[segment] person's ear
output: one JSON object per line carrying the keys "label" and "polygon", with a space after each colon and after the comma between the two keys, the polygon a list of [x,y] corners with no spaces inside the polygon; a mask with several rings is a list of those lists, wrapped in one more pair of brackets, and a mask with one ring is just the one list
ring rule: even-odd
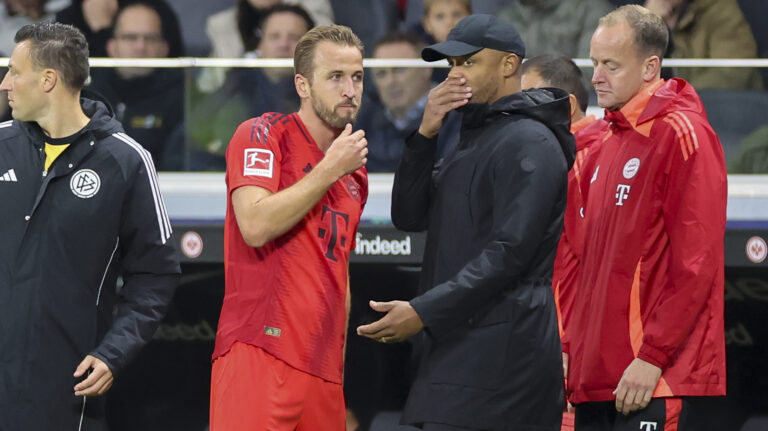
{"label": "person's ear", "polygon": [[502,56],[502,71],[504,77],[508,77],[512,76],[516,74],[520,71],[521,62],[521,58],[515,54],[510,53]]}
{"label": "person's ear", "polygon": [[308,98],[310,97],[310,84],[307,78],[300,74],[296,74],[294,79],[296,90],[298,94],[301,99]]}
{"label": "person's ear", "polygon": [[58,74],[56,70],[52,69],[44,69],[42,73],[41,79],[42,83],[42,87],[45,92],[49,92],[54,89],[58,81]]}
{"label": "person's ear", "polygon": [[653,55],[648,57],[643,61],[642,70],[642,77],[645,82],[649,82],[655,80],[660,74],[661,64],[661,60],[657,55]]}
{"label": "person's ear", "polygon": [[573,118],[577,112],[581,109],[579,105],[579,102],[577,98],[574,94],[569,94],[570,110],[570,117]]}

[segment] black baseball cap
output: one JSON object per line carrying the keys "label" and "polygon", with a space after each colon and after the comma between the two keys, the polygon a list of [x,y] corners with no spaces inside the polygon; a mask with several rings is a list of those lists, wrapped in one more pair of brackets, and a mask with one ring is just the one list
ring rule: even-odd
{"label": "black baseball cap", "polygon": [[486,14],[473,14],[462,19],[450,32],[446,41],[429,46],[423,49],[421,55],[425,61],[435,61],[450,57],[459,57],[472,54],[484,48],[513,53],[523,58],[525,57],[525,45],[520,35],[513,25],[495,16]]}

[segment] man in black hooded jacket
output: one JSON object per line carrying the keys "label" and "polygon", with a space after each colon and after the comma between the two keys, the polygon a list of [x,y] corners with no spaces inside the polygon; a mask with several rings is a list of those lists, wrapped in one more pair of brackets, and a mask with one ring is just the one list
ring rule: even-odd
{"label": "man in black hooded jacket", "polygon": [[[79,97],[88,73],[88,48],[84,36],[76,28],[58,23],[42,23],[24,26],[15,36],[16,45],[0,90],[7,93],[14,120],[0,124],[0,239],[0,431],[31,430],[106,430],[103,396],[114,380],[150,338],[162,319],[179,279],[179,262],[171,241],[171,228],[158,186],[156,172],[149,153],[128,135],[103,103]],[[121,274],[123,282],[118,293],[116,281]]]}
{"label": "man in black hooded jacket", "polygon": [[[428,230],[419,295],[410,301],[371,302],[371,308],[387,314],[378,321],[358,328],[359,334],[384,343],[400,341],[421,331],[423,344],[420,366],[401,419],[405,423],[416,424],[427,430],[559,430],[563,403],[561,354],[551,282],[552,269],[566,202],[567,173],[574,159],[574,141],[569,132],[569,94],[558,89],[520,91],[521,63],[526,48],[513,26],[491,15],[471,15],[457,24],[446,41],[426,48],[421,56],[429,62],[447,57],[452,67],[447,79],[431,91],[419,131],[409,137],[396,175],[392,197],[392,219],[396,227],[409,231]],[[437,133],[448,111],[459,109],[464,113],[459,146],[434,170]]]}

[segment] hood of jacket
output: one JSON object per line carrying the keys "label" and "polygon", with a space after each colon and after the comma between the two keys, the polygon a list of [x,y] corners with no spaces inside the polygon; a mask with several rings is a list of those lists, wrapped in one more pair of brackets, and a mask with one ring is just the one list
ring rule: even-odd
{"label": "hood of jacket", "polygon": [[528,117],[539,121],[548,127],[556,137],[566,159],[569,170],[573,163],[575,151],[575,141],[573,136],[570,132],[570,107],[569,94],[564,90],[557,88],[538,88],[523,91],[502,97],[491,105],[479,104],[470,104],[459,110],[464,114],[463,126],[468,128],[481,127],[488,121],[492,121],[500,116],[508,116],[512,115]]}
{"label": "hood of jacket", "polygon": [[[102,139],[115,133],[124,131],[122,126],[115,117],[114,113],[109,105],[106,101],[96,100],[82,96],[80,100],[83,112],[91,119],[84,131],[91,132],[96,139]],[[41,144],[47,139],[45,134],[39,125],[35,122],[18,122],[24,133],[35,143]],[[96,93],[87,95],[89,97],[98,97]]]}
{"label": "hood of jacket", "polygon": [[692,85],[680,78],[674,78],[667,81],[662,80],[637,94],[619,110],[613,111],[605,111],[605,119],[611,122],[613,127],[624,128],[633,128],[646,135],[650,130],[653,120],[662,118],[673,112],[678,111],[694,112],[706,116],[702,102]]}

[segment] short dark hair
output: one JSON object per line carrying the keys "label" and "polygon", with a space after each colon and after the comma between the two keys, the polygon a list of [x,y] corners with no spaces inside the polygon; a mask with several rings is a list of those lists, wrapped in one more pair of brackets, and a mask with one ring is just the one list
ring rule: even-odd
{"label": "short dark hair", "polygon": [[645,55],[655,55],[662,59],[669,42],[669,30],[661,17],[640,5],[630,4],[618,8],[599,19],[599,26],[615,25],[619,19],[623,19],[634,32],[634,43],[640,54]]}
{"label": "short dark hair", "polygon": [[311,82],[313,77],[315,52],[318,44],[322,42],[330,42],[340,46],[351,47],[357,48],[363,56],[364,48],[363,44],[357,35],[348,27],[336,24],[329,26],[319,26],[314,28],[305,34],[297,43],[294,55],[294,67],[295,73],[304,76]]}
{"label": "short dark hair", "polygon": [[412,32],[398,31],[393,31],[385,35],[377,41],[374,47],[374,50],[379,47],[386,44],[401,43],[406,43],[412,46],[417,53],[417,57],[421,51],[427,44],[423,38]]}
{"label": "short dark hair", "polygon": [[589,94],[583,80],[583,75],[580,69],[570,58],[561,55],[545,54],[528,59],[524,62],[522,68],[522,73],[524,74],[530,71],[534,71],[539,74],[544,81],[550,86],[562,89],[575,96],[582,111],[586,111],[589,101]]}
{"label": "short dark hair", "polygon": [[267,19],[273,15],[279,13],[292,13],[302,18],[306,25],[308,31],[315,27],[315,23],[307,11],[302,6],[285,4],[277,4],[264,11],[259,27],[263,30],[263,27]]}
{"label": "short dark hair", "polygon": [[316,24],[308,12],[302,6],[285,4],[279,3],[264,9],[259,9],[255,8],[246,0],[238,0],[237,18],[238,30],[242,41],[246,51],[256,50],[261,40],[264,24],[269,17],[274,14],[287,12],[296,14],[305,21],[308,30],[314,28]]}
{"label": "short dark hair", "polygon": [[161,33],[162,37],[168,45],[168,53],[167,58],[180,57],[184,55],[184,46],[181,34],[181,29],[177,15],[171,6],[164,0],[120,0],[118,9],[113,18],[113,32],[116,28],[116,25],[119,18],[126,9],[137,6],[143,6],[155,11],[159,18],[161,26]]}
{"label": "short dark hair", "polygon": [[40,22],[23,26],[16,34],[14,40],[17,44],[26,41],[30,42],[29,57],[37,67],[54,69],[59,73],[63,82],[68,88],[78,91],[82,89],[89,75],[88,51],[88,44],[82,32],[73,26],[54,22]]}

